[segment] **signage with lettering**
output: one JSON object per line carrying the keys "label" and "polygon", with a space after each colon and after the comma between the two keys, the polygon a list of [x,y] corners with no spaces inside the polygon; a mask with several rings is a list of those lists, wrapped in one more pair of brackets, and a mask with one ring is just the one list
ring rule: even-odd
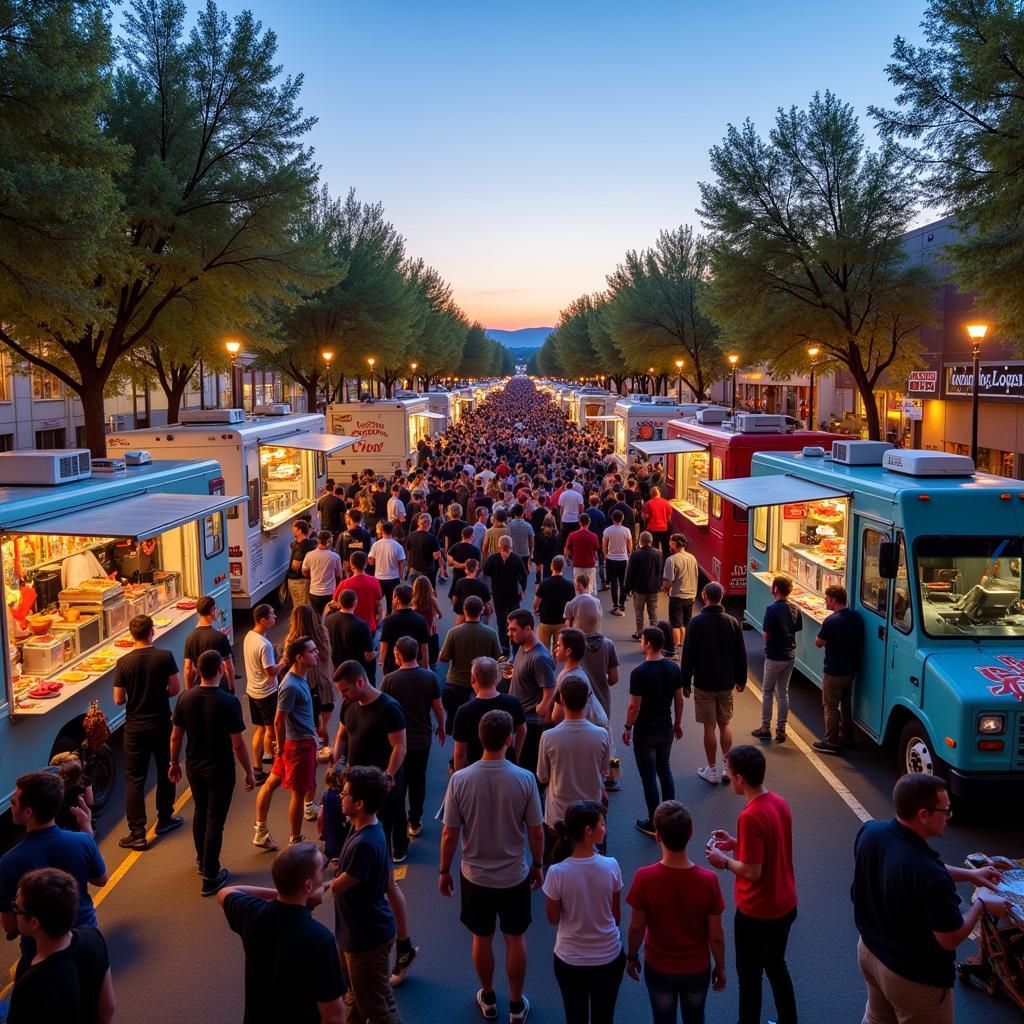
{"label": "signage with lettering", "polygon": [[905,417],[910,420],[923,420],[923,403],[921,399],[904,398],[902,404],[902,410]]}
{"label": "signage with lettering", "polygon": [[[979,393],[982,397],[1024,400],[1024,362],[997,363],[980,364],[978,385]],[[945,392],[948,396],[964,395],[969,397],[973,392],[973,367],[969,364],[950,364],[946,367]]]}
{"label": "signage with lettering", "polygon": [[802,520],[806,518],[807,514],[807,507],[805,503],[798,503],[794,504],[788,504],[783,506],[783,520]]}
{"label": "signage with lettering", "polygon": [[936,395],[938,391],[938,379],[939,375],[937,370],[914,370],[909,374],[907,389],[909,393]]}

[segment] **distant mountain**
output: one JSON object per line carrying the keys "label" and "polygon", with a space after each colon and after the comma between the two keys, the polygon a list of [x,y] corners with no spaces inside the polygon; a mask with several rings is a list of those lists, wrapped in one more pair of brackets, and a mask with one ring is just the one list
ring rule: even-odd
{"label": "distant mountain", "polygon": [[541,347],[547,336],[554,331],[554,327],[536,327],[512,331],[487,328],[486,333],[489,338],[501,343],[510,349],[537,349]]}

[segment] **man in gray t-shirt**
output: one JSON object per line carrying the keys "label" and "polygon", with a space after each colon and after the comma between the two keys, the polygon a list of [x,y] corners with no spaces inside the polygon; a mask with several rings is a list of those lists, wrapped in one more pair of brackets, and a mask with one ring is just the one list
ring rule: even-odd
{"label": "man in gray t-shirt", "polygon": [[[440,856],[439,890],[447,897],[455,893],[451,870],[457,846],[461,847],[460,895],[461,909],[460,918],[473,935],[473,964],[494,963],[492,944],[496,925],[500,926],[506,944],[507,962],[523,964],[522,972],[509,973],[510,1015],[525,1019],[529,1007],[523,995],[526,957],[525,933],[531,922],[531,890],[539,888],[542,882],[543,820],[537,783],[531,774],[504,758],[513,738],[513,721],[506,711],[491,710],[482,717],[478,731],[484,751],[482,759],[452,775],[445,798]],[[486,1019],[494,1019],[495,995],[492,971],[478,970],[481,987],[476,999]],[[525,855],[527,844],[532,856],[528,867]]]}
{"label": "man in gray t-shirt", "polygon": [[508,617],[508,634],[512,644],[519,647],[513,662],[509,692],[521,702],[527,725],[527,735],[517,763],[531,772],[535,772],[540,738],[544,723],[548,721],[555,688],[555,665],[550,651],[538,642],[535,633],[535,621],[532,613],[520,608]]}

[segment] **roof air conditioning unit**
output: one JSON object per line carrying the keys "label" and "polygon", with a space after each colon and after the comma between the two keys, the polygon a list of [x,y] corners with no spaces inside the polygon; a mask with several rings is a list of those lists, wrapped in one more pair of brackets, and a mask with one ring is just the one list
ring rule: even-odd
{"label": "roof air conditioning unit", "polygon": [[30,451],[0,453],[0,483],[16,485],[53,486],[90,478],[91,472],[91,455],[89,449],[66,449],[62,450]]}
{"label": "roof air conditioning unit", "polygon": [[786,415],[776,414],[752,413],[737,413],[733,419],[734,429],[739,432],[746,433],[781,433],[786,431],[788,421]]}
{"label": "roof air conditioning unit", "polygon": [[245,420],[245,411],[237,408],[225,409],[182,409],[179,416],[178,425],[201,424],[216,424],[221,425],[244,424]]}
{"label": "roof air conditioning unit", "polygon": [[882,465],[883,457],[886,452],[894,447],[891,443],[879,441],[857,440],[853,441],[833,441],[832,452],[833,462],[846,465],[877,466]]}
{"label": "roof air conditioning unit", "polygon": [[696,411],[695,416],[696,422],[703,425],[718,425],[723,424],[728,414],[726,409],[719,407],[708,407]]}
{"label": "roof air conditioning unit", "polygon": [[266,416],[285,416],[291,414],[291,408],[290,404],[284,403],[274,403],[272,404],[262,404],[255,407],[254,411],[257,415]]}
{"label": "roof air conditioning unit", "polygon": [[926,450],[900,449],[895,448],[884,453],[882,464],[884,469],[916,477],[969,477],[975,473],[975,466],[971,457]]}

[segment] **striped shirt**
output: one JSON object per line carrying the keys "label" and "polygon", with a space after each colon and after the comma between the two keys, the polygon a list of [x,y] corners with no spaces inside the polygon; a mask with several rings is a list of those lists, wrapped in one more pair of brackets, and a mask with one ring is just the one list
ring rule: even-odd
{"label": "striped shirt", "polygon": [[533,527],[523,519],[519,518],[510,520],[507,525],[508,532],[512,539],[512,552],[523,558],[530,558],[530,541],[533,536]]}

